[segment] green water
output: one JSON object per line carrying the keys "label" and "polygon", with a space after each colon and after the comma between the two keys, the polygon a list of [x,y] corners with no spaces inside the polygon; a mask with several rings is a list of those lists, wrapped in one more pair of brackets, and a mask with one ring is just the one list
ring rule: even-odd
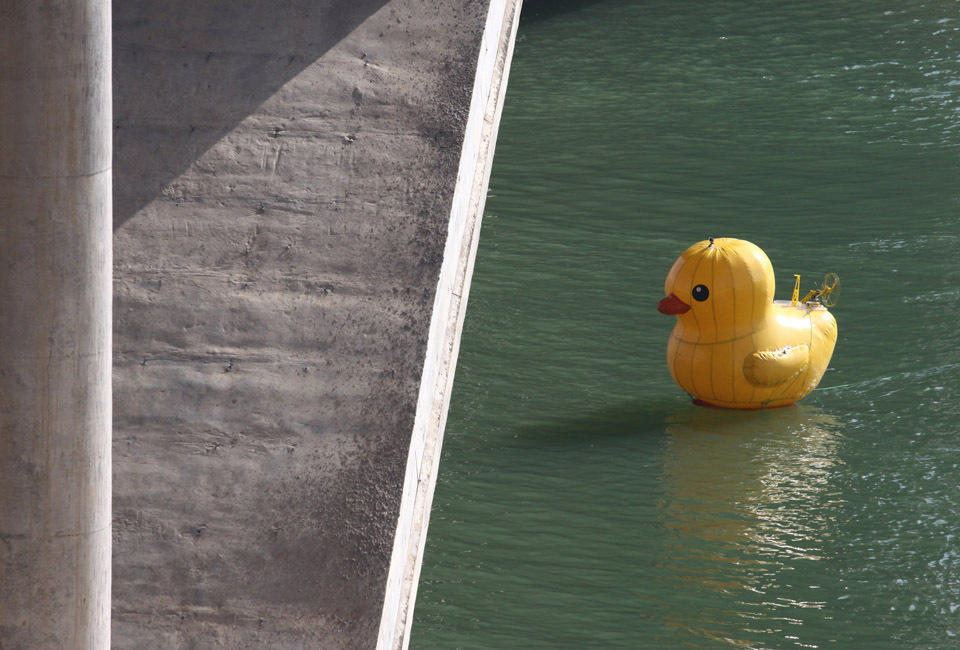
{"label": "green water", "polygon": [[[960,647],[960,221],[958,211],[960,123],[960,6],[955,2],[683,2],[613,0],[573,5],[529,4],[517,43],[464,333],[413,627],[412,648],[929,648]],[[671,380],[663,357],[673,319],[655,311],[670,264],[689,244],[712,235],[747,238],[766,250],[777,272],[778,298],[788,298],[794,273],[803,273],[805,289],[828,270],[838,272],[845,286],[835,313],[841,333],[830,369],[817,390],[797,407],[753,413],[696,408]]]}

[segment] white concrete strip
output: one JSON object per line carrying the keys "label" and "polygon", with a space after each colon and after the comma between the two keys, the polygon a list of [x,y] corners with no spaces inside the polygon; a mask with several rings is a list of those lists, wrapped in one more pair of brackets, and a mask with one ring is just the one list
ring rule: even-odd
{"label": "white concrete strip", "polygon": [[449,404],[460,340],[499,124],[520,13],[521,0],[491,0],[481,45],[469,115],[466,127],[443,260],[435,299],[396,532],[387,583],[377,646],[379,650],[404,650],[408,645],[432,499],[436,483],[442,440]]}

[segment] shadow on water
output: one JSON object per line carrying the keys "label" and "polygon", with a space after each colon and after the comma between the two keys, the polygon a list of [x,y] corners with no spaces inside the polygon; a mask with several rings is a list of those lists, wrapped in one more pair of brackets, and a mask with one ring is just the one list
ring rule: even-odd
{"label": "shadow on water", "polygon": [[548,443],[639,436],[661,435],[689,437],[695,434],[706,436],[726,436],[724,444],[738,445],[741,437],[759,436],[764,439],[802,435],[808,431],[820,428],[837,429],[839,425],[832,416],[823,413],[816,407],[805,405],[758,411],[745,411],[708,408],[667,397],[653,400],[630,400],[571,415],[559,416],[542,421],[517,427],[516,432],[520,438]]}
{"label": "shadow on water", "polygon": [[631,437],[641,435],[661,435],[672,413],[677,410],[676,399],[626,401],[576,415],[560,416],[540,422],[521,426],[516,429],[519,438],[534,444],[547,444],[574,443],[609,438]]}
{"label": "shadow on water", "polygon": [[610,0],[524,0],[522,10],[521,19],[523,23],[530,23],[555,17],[575,11]]}
{"label": "shadow on water", "polygon": [[119,0],[113,4],[114,44],[114,229],[119,228],[202,155],[282,87],[386,4],[386,0],[359,0],[349,3],[332,0],[285,0],[277,3],[258,0],[170,0],[161,11],[150,9],[143,0]]}

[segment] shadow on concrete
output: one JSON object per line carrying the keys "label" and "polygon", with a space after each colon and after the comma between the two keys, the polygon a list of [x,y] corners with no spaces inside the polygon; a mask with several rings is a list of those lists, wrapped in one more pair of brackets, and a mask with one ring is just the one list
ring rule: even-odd
{"label": "shadow on concrete", "polygon": [[285,84],[330,49],[385,4],[388,0],[173,0],[163,3],[163,11],[145,0],[115,0],[114,5],[114,230],[121,226],[204,153]]}

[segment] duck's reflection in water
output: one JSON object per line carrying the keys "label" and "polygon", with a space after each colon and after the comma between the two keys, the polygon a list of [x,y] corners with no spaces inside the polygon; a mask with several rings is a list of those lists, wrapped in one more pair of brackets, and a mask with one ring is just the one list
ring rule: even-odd
{"label": "duck's reflection in water", "polygon": [[665,617],[667,624],[684,628],[696,636],[733,646],[752,647],[766,643],[817,646],[819,622],[826,616],[821,588],[825,543],[838,502],[830,483],[839,440],[837,421],[813,407],[801,406],[757,412],[740,412],[691,407],[669,417],[663,470],[665,545],[660,576],[669,583],[672,603]]}

